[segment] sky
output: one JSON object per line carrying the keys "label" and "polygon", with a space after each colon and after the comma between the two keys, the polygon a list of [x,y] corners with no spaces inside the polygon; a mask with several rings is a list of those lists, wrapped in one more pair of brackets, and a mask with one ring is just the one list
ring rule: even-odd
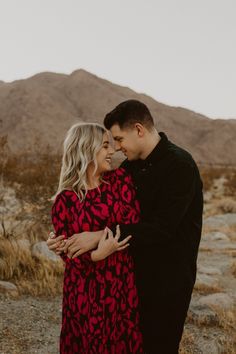
{"label": "sky", "polygon": [[0,80],[8,82],[29,77],[37,73],[47,71],[69,74],[75,70],[82,68],[100,77],[123,86],[127,86],[140,93],[144,93],[165,104],[184,107],[212,118],[236,118],[236,0],[98,0],[0,0]]}

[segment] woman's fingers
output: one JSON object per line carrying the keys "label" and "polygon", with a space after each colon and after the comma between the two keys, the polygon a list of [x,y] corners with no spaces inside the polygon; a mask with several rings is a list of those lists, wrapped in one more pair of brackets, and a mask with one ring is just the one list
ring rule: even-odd
{"label": "woman's fingers", "polygon": [[118,243],[119,247],[122,246],[124,246],[132,237],[132,235],[130,235],[123,240],[119,242]]}
{"label": "woman's fingers", "polygon": [[57,244],[57,243],[65,238],[64,235],[59,235],[61,236],[55,237],[53,238],[49,237],[46,242],[47,242],[47,245],[50,246]]}
{"label": "woman's fingers", "polygon": [[80,250],[78,251],[71,256],[73,257],[69,257],[73,259],[79,256],[85,252],[82,250]]}
{"label": "woman's fingers", "polygon": [[53,250],[52,251],[56,249],[61,246],[61,242],[63,242],[59,240],[59,241],[56,242],[52,244],[47,243],[49,250]]}
{"label": "woman's fingers", "polygon": [[130,245],[128,242],[127,244],[123,246],[118,248],[117,251],[120,251],[126,248]]}
{"label": "woman's fingers", "polygon": [[73,247],[71,247],[68,251],[67,249],[67,253],[66,251],[68,257],[71,258],[72,258],[74,254],[80,250],[81,249],[77,249],[79,248],[75,246]]}
{"label": "woman's fingers", "polygon": [[113,238],[113,232],[107,227],[108,238],[110,239]]}
{"label": "woman's fingers", "polygon": [[116,234],[114,238],[118,241],[120,237],[120,227],[118,224],[116,227]]}
{"label": "woman's fingers", "polygon": [[108,232],[106,227],[103,232],[103,234],[100,240],[101,241],[105,241],[107,237],[107,234]]}

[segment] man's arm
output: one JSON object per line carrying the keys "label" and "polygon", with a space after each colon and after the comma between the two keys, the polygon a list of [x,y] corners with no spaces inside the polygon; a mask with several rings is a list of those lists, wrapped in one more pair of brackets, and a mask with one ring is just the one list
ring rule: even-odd
{"label": "man's arm", "polygon": [[130,243],[131,248],[137,245],[154,245],[169,242],[171,238],[175,237],[176,233],[175,231],[185,215],[193,198],[196,186],[196,173],[193,167],[187,163],[179,163],[175,166],[173,166],[172,171],[167,177],[165,181],[165,191],[164,196],[161,201],[158,200],[159,196],[156,196],[158,204],[162,203],[162,207],[151,211],[149,218],[136,224],[120,224],[121,234],[121,240],[129,234],[134,235]]}

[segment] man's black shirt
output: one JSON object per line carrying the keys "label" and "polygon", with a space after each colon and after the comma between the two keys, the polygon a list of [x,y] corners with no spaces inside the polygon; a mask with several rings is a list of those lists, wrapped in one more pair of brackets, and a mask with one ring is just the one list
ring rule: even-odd
{"label": "man's black shirt", "polygon": [[130,234],[134,236],[130,242],[130,250],[134,257],[136,268],[136,273],[140,296],[156,297],[160,292],[171,293],[182,287],[193,287],[196,275],[196,262],[201,233],[203,204],[202,183],[196,163],[188,152],[170,142],[164,133],[159,133],[161,140],[145,160],[130,161],[126,160],[122,163],[121,167],[125,168],[132,176],[141,208],[141,218],[139,224],[121,225],[121,233],[123,238]]}

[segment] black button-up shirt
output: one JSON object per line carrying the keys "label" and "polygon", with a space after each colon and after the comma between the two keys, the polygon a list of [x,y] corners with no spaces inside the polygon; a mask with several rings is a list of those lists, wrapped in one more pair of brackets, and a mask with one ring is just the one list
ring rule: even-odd
{"label": "black button-up shirt", "polygon": [[159,133],[161,140],[145,160],[125,161],[121,164],[132,176],[141,208],[141,221],[137,224],[121,225],[122,239],[129,234],[133,235],[129,248],[135,259],[137,279],[138,283],[145,287],[145,291],[153,289],[153,282],[159,282],[163,290],[172,288],[166,282],[171,281],[173,285],[172,290],[176,286],[187,283],[194,285],[196,274],[196,262],[201,233],[203,204],[202,183],[197,166],[192,157],[188,152],[170,142],[164,133]]}

